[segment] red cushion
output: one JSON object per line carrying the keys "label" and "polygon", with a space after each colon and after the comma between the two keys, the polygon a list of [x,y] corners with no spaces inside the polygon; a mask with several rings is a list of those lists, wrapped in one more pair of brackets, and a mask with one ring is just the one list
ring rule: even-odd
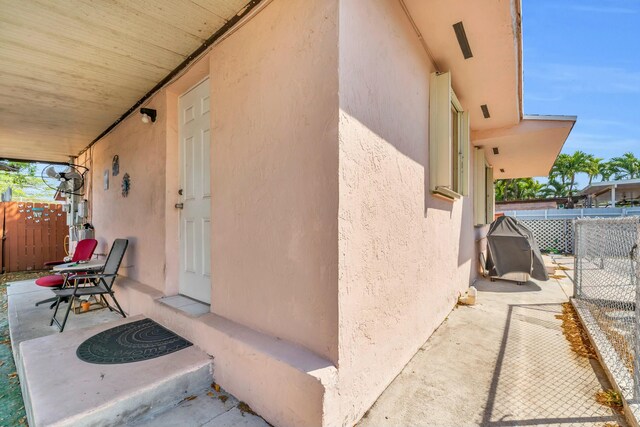
{"label": "red cushion", "polygon": [[35,283],[40,286],[47,287],[60,287],[63,285],[64,281],[64,277],[61,275],[49,275],[37,279]]}

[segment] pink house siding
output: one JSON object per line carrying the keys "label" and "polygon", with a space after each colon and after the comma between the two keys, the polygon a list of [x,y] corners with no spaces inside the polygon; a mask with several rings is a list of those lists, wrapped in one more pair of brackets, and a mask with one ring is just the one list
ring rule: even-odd
{"label": "pink house siding", "polygon": [[[473,194],[454,202],[433,197],[428,190],[429,76],[434,69],[397,1],[359,2],[352,0],[274,0],[247,23],[216,46],[187,73],[154,96],[147,105],[159,111],[155,124],[142,124],[138,113],[129,117],[78,160],[92,167],[92,220],[103,250],[117,237],[130,238],[131,244],[118,291],[126,311],[148,315],[188,338],[213,356],[215,380],[275,425],[354,425],[444,318],[476,275],[476,249],[482,242],[484,228],[473,228]],[[177,293],[178,211],[172,206],[179,201],[177,99],[180,94],[208,75],[211,87],[212,288],[211,313],[196,319],[181,317],[153,300]],[[120,175],[103,191],[102,176],[116,153],[120,158]],[[125,171],[131,175],[132,188],[128,198],[120,196],[120,180]]]}
{"label": "pink house siding", "polygon": [[342,417],[347,424],[358,420],[447,315],[475,274],[472,210],[472,195],[454,202],[433,197],[428,190],[429,78],[434,69],[398,2],[372,2],[366,7],[354,0],[340,2],[340,135],[339,271],[340,343],[339,373]]}

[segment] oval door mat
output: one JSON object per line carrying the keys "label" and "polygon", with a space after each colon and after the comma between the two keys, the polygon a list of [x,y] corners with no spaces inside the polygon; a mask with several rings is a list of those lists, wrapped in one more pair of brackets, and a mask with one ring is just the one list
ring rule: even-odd
{"label": "oval door mat", "polygon": [[175,352],[193,344],[150,319],[143,319],[138,321],[121,325],[101,332],[85,340],[78,348],[76,354],[83,361],[95,364],[120,364],[141,361],[151,359]]}

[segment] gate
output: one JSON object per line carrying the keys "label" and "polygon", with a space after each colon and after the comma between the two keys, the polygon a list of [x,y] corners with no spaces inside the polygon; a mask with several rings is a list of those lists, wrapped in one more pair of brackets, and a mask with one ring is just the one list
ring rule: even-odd
{"label": "gate", "polygon": [[68,233],[68,227],[66,221],[66,213],[61,204],[22,202],[1,202],[0,207],[0,234],[2,241],[0,248],[1,272],[9,272],[44,269],[44,263],[48,261],[59,260],[66,256],[64,249],[64,240]]}

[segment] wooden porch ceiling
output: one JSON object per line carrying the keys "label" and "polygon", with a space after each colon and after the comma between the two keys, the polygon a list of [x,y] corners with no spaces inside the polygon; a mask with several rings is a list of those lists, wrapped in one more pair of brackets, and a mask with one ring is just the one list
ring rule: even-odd
{"label": "wooden porch ceiling", "polygon": [[0,0],[0,129],[0,158],[54,161],[67,161],[69,156],[76,155],[94,139],[248,4],[249,0],[67,0],[61,1],[39,0]]}

